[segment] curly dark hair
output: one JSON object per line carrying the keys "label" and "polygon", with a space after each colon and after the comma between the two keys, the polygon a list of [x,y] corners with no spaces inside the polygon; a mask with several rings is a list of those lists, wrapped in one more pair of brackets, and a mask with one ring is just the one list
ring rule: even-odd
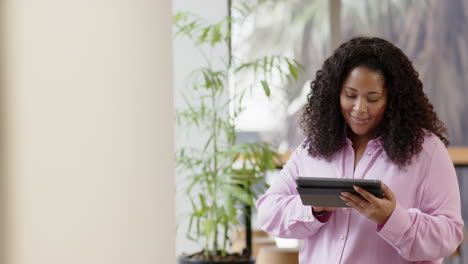
{"label": "curly dark hair", "polygon": [[412,157],[421,151],[425,135],[431,132],[438,136],[447,147],[449,143],[447,130],[437,116],[423,89],[423,85],[411,62],[401,50],[389,42],[381,38],[357,37],[342,44],[323,64],[322,69],[317,71],[315,80],[311,82],[311,87],[300,123],[306,137],[304,144],[311,156],[328,159],[342,147],[346,137],[345,120],[342,114],[339,99],[343,82],[354,68],[361,66],[381,73],[388,93],[388,103],[383,117],[376,129],[376,135],[381,137],[382,145],[390,160],[401,167],[410,164]]}

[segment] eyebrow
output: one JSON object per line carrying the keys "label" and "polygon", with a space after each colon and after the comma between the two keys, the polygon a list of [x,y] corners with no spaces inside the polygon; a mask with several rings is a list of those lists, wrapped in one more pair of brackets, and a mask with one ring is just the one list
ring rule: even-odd
{"label": "eyebrow", "polygon": [[[377,95],[383,94],[375,91],[372,91],[368,93],[369,95],[372,94],[379,94]],[[352,90],[356,92],[357,92],[357,90],[351,87],[348,86],[344,87]]]}

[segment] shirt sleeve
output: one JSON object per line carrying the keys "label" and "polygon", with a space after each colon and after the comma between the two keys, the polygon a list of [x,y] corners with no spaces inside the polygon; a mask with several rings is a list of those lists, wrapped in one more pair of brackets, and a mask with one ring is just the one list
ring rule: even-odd
{"label": "shirt sleeve", "polygon": [[392,214],[383,227],[377,233],[397,250],[400,255],[408,261],[426,261],[438,259],[448,256],[453,253],[462,240],[463,236],[462,229],[463,225],[463,221],[461,217],[461,210],[459,188],[456,173],[445,146],[440,142],[435,149],[425,176],[422,181],[422,202],[420,208],[403,208],[398,202]]}
{"label": "shirt sleeve", "polygon": [[289,238],[304,239],[311,236],[327,223],[334,212],[329,212],[318,220],[313,215],[311,206],[307,206],[303,205],[296,189],[296,181],[299,171],[299,165],[301,158],[302,147],[300,145],[293,153],[281,172],[279,177],[263,196],[260,197],[256,204],[257,210],[257,220],[261,228],[273,236],[284,238]]}

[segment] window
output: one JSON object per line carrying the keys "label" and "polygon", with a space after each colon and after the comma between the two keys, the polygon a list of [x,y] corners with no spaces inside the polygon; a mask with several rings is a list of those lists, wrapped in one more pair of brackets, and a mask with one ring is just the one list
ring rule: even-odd
{"label": "window", "polygon": [[[343,0],[331,10],[327,0],[265,1],[254,9],[251,15],[243,23],[233,23],[232,48],[233,57],[245,60],[253,59],[266,55],[280,54],[294,58],[306,68],[296,83],[289,83],[276,80],[270,101],[263,95],[262,91],[254,92],[246,98],[246,110],[237,122],[239,140],[244,141],[266,140],[277,146],[279,151],[291,151],[301,142],[303,136],[298,124],[309,88],[309,84],[322,63],[331,53],[330,11],[338,12],[340,24],[334,31],[342,29],[339,35],[343,41],[357,35],[370,35],[382,37],[396,44],[410,57],[419,73],[426,92],[435,109],[448,128],[452,145],[468,145],[468,119],[462,117],[468,115],[468,74],[468,9],[468,5],[462,0],[452,0],[450,4],[438,1],[414,1],[396,0],[383,2],[368,0],[363,1]],[[239,76],[234,85],[242,85],[243,76]],[[233,7],[242,1],[234,0]]]}

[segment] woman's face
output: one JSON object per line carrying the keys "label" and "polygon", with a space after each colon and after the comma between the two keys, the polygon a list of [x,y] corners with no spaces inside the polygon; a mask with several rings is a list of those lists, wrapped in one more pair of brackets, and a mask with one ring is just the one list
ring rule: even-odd
{"label": "woman's face", "polygon": [[342,85],[340,99],[341,110],[344,118],[351,129],[356,136],[370,139],[375,136],[375,130],[383,117],[387,104],[387,90],[385,87],[384,77],[380,72],[364,67],[355,67],[349,74]]}

